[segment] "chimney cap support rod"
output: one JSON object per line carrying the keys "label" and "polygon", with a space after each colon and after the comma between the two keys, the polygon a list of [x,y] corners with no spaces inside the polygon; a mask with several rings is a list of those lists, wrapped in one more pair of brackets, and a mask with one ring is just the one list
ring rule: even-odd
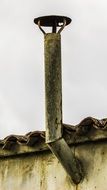
{"label": "chimney cap support rod", "polygon": [[[39,28],[45,36],[46,32],[43,30],[42,26],[45,27],[52,27],[52,33],[57,33],[61,33],[65,26],[70,24],[72,20],[68,17],[63,16],[52,15],[48,16],[44,16],[40,17],[34,19],[34,23],[38,25]],[[59,31],[57,32],[57,27],[60,27]]]}

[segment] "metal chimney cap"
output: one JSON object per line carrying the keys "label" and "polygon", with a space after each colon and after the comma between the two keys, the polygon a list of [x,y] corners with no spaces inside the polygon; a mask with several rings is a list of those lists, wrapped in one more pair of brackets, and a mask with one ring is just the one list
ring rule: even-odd
{"label": "metal chimney cap", "polygon": [[63,16],[53,15],[48,15],[50,16],[45,16],[39,17],[34,19],[34,23],[38,25],[38,23],[39,21],[41,26],[49,27],[54,25],[54,23],[57,27],[61,27],[63,25],[64,19],[66,21],[66,25],[70,24],[72,20],[73,19],[68,18],[70,17]]}

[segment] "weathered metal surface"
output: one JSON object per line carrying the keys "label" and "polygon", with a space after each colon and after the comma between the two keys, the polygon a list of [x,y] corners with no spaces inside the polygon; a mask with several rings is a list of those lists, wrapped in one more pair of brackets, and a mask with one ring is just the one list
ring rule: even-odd
{"label": "weathered metal surface", "polygon": [[80,182],[83,177],[83,172],[80,162],[76,159],[74,154],[69,147],[63,138],[56,141],[57,142],[49,143],[49,146],[51,150],[55,155],[58,159],[66,171],[69,176],[70,176],[72,181],[76,184],[80,183]]}
{"label": "weathered metal surface", "polygon": [[39,17],[34,19],[34,23],[37,24],[38,24],[38,21],[40,21],[40,25],[43,26],[48,26],[46,27],[53,26],[54,23],[55,25],[60,27],[61,25],[62,22],[63,24],[63,20],[66,20],[66,25],[70,24],[72,20],[68,17],[64,16],[52,15],[48,15],[50,16],[45,16]]}
{"label": "weathered metal surface", "polygon": [[[82,178],[82,169],[81,165],[77,160],[74,154],[71,152],[69,147],[65,140],[62,137],[62,91],[61,86],[62,88],[61,81],[61,52],[60,33],[67,24],[67,22],[68,22],[66,18],[63,18],[63,23],[62,27],[58,32],[56,35],[56,27],[59,26],[59,22],[61,21],[57,20],[62,18],[58,18],[55,16],[51,16],[49,17],[43,17],[35,19],[34,21],[45,35],[45,85],[45,89],[46,109],[46,142],[51,150],[53,152],[60,162],[65,169],[67,173],[72,179],[75,184],[81,183],[80,182]],[[53,27],[52,34],[45,34],[45,33],[41,27],[41,25],[44,26],[51,26]],[[81,135],[86,134],[89,129],[87,126],[86,129],[83,125],[81,130],[76,129],[77,135],[77,137],[80,132],[80,136]],[[102,127],[102,122],[101,125]],[[82,134],[81,133],[82,130]]]}
{"label": "weathered metal surface", "polygon": [[57,140],[62,137],[62,95],[61,72],[61,38],[60,34],[52,33],[50,33],[45,35],[44,45],[45,55],[45,96],[46,104],[45,102],[46,116],[46,141],[47,143],[56,141]]}
{"label": "weathered metal surface", "polygon": [[62,83],[61,74],[61,38],[60,34],[51,33],[45,35],[45,63],[45,97],[46,103],[45,101],[46,107],[45,105],[46,111],[46,143],[48,143],[49,147],[61,163],[70,177],[72,178],[73,182],[77,184],[81,181],[82,177],[82,172],[81,167],[79,163],[72,152],[71,151],[69,147],[65,141],[62,137],[62,86],[61,81]]}
{"label": "weathered metal surface", "polygon": [[52,27],[52,33],[57,33],[57,27],[61,27],[58,32],[59,33],[61,33],[65,26],[71,23],[72,20],[68,17],[63,16],[49,15],[51,16],[47,16],[39,17],[34,19],[34,23],[38,25],[40,30],[41,30],[43,34],[47,34],[46,33],[42,27],[43,26],[48,27]]}

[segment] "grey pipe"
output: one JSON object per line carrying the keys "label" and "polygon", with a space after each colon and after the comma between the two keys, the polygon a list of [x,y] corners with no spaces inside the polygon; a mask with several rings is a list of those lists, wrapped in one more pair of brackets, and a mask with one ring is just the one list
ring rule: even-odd
{"label": "grey pipe", "polygon": [[46,130],[46,142],[51,150],[58,159],[62,165],[65,169],[67,173],[71,178],[74,183],[77,184],[81,181],[82,177],[82,171],[81,166],[77,159],[75,157],[68,145],[62,137],[62,89],[61,68],[61,35],[58,33],[49,33],[44,35],[44,44],[45,64],[45,102],[46,106],[45,104]]}

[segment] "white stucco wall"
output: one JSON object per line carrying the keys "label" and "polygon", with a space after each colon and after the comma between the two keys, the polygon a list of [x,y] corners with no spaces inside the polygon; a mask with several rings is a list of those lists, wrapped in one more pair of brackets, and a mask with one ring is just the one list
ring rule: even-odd
{"label": "white stucco wall", "polygon": [[96,143],[88,143],[84,145],[80,145],[75,148],[75,153],[79,158],[83,164],[85,175],[85,177],[81,183],[77,186],[72,183],[71,182],[69,178],[59,162],[54,156],[53,154],[48,151],[42,151],[44,152],[26,154],[19,156],[21,155],[7,157],[3,158],[0,158],[0,190],[55,190],[106,190],[107,188],[107,143],[105,142],[98,142]]}

